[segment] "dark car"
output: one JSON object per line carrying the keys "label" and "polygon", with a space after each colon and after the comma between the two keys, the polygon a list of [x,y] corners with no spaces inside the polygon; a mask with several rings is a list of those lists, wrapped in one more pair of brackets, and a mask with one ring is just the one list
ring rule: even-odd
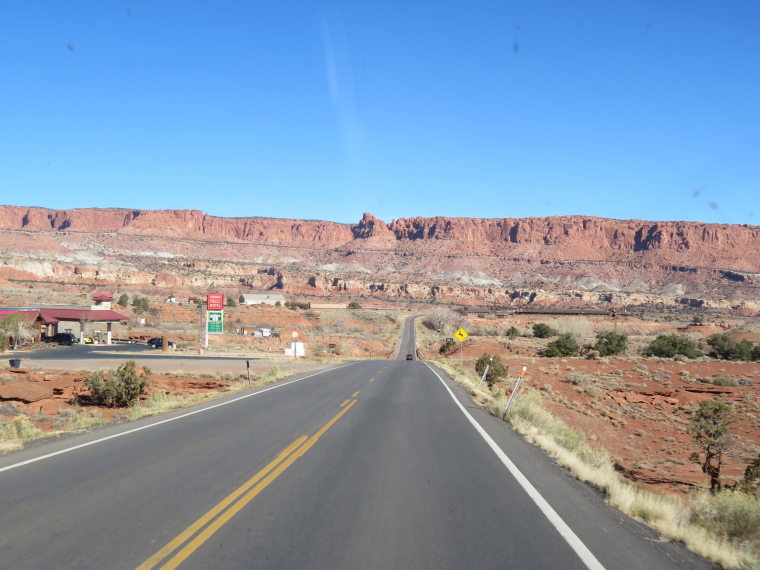
{"label": "dark car", "polygon": [[[147,341],[147,344],[153,348],[163,348],[163,337],[154,337]],[[173,341],[168,341],[168,346],[171,347],[175,346],[177,344]]]}
{"label": "dark car", "polygon": [[66,345],[70,346],[79,342],[77,338],[73,333],[57,333],[52,336],[45,339],[45,343],[46,342],[56,343],[60,345]]}
{"label": "dark car", "polygon": [[406,360],[413,360],[414,358],[412,354],[407,354],[406,356]]}

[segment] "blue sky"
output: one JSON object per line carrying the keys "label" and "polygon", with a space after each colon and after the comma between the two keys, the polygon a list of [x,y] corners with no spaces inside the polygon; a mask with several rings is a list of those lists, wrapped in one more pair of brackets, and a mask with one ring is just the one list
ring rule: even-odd
{"label": "blue sky", "polygon": [[247,1],[23,1],[0,5],[0,204],[56,208],[101,207],[198,209],[216,216],[258,216],[357,222],[366,210],[384,220],[418,216],[522,217],[577,214],[616,218],[760,224],[760,5],[755,0],[639,2],[589,0],[516,2],[428,1]]}

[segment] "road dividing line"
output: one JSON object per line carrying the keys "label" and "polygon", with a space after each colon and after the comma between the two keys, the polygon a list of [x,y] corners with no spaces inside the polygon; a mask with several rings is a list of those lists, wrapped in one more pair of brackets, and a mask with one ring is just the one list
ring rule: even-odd
{"label": "road dividing line", "polygon": [[137,570],[152,570],[165,558],[170,555],[193,536],[199,533],[168,561],[161,566],[161,570],[171,570],[176,568],[227,522],[300,457],[306,453],[330,427],[342,417],[358,400],[351,400],[349,404],[328,422],[312,437],[302,436],[285,449],[280,455],[252,478],[205,514],[148,560],[137,568]]}
{"label": "road dividing line", "polygon": [[284,450],[262,470],[200,518],[158,552],[136,569],[139,570],[147,570],[152,568],[165,557],[175,550],[247,490],[258,482],[284,460],[306,440],[308,436],[301,436]]}
{"label": "road dividing line", "polygon": [[469,413],[459,401],[440,375],[425,361],[426,366],[435,374],[461,411],[502,462],[525,491],[581,560],[589,570],[606,570],[579,538],[516,466],[482,427]]}
{"label": "road dividing line", "polygon": [[205,407],[180,415],[121,432],[85,443],[77,445],[44,455],[0,468],[0,472],[6,471],[53,457],[113,439],[144,430],[181,419],[213,409],[224,406],[276,389],[311,378],[324,373],[333,371],[354,364],[350,363],[314,373],[297,379],[282,383],[223,402]]}
{"label": "road dividing line", "polygon": [[340,403],[340,407],[342,407],[346,405],[350,400],[351,399],[349,399],[345,400],[341,405]]}
{"label": "road dividing line", "polygon": [[374,380],[374,378],[372,378],[368,381],[371,382],[375,381]]}
{"label": "road dividing line", "polygon": [[361,391],[358,391],[354,393],[354,395],[353,393],[351,397],[353,398],[357,396],[360,392]]}

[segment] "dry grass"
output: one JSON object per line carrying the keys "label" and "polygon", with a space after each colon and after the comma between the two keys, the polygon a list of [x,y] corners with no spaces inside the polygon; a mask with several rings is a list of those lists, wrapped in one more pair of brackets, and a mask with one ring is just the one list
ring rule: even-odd
{"label": "dry grass", "polygon": [[[230,387],[220,391],[188,395],[172,395],[159,391],[155,392],[145,401],[137,403],[125,411],[123,418],[130,419],[155,415],[172,410],[187,407],[225,395],[254,387],[267,385],[297,373],[293,371],[284,371],[275,365],[250,383],[238,376],[222,379],[231,380]],[[32,440],[67,432],[81,431],[107,423],[108,419],[102,418],[97,410],[93,412],[64,410],[60,413],[63,429],[47,433],[35,426],[31,417],[20,412],[11,419],[0,425],[0,453],[23,449],[25,443]],[[173,371],[172,376],[181,377],[181,371]]]}
{"label": "dry grass", "polygon": [[[727,491],[713,495],[706,491],[694,495],[687,500],[635,486],[616,472],[605,451],[589,447],[583,433],[568,426],[544,407],[539,390],[520,391],[507,417],[516,431],[525,435],[526,440],[543,448],[561,465],[571,471],[577,479],[595,485],[606,498],[609,504],[646,523],[667,539],[681,542],[691,550],[728,569],[743,570],[760,568],[760,563],[755,554],[760,545],[760,504],[757,498]],[[435,358],[436,363],[447,371],[454,380],[469,390],[477,403],[501,418],[507,401],[502,391],[476,390],[477,382],[463,368],[444,359]]]}
{"label": "dry grass", "polygon": [[229,387],[224,390],[187,395],[173,395],[160,391],[154,392],[147,400],[137,403],[129,408],[127,418],[134,419],[145,416],[151,416],[177,409],[188,407],[206,401],[212,400],[231,393],[269,384],[286,377],[297,374],[295,371],[284,371],[275,365],[257,378],[252,377],[251,384],[246,380],[240,380],[241,376],[219,377],[230,382]]}
{"label": "dry grass", "polygon": [[2,432],[0,432],[0,441],[5,442],[13,442],[12,445],[17,445],[16,441],[22,443],[45,436],[44,432],[35,426],[31,420],[27,415],[17,415],[3,426]]}

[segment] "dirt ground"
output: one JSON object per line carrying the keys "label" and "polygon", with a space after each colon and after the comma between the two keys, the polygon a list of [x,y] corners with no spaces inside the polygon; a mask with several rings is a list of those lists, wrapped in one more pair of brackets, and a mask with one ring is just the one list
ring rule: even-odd
{"label": "dirt ground", "polygon": [[[90,404],[88,400],[89,392],[83,385],[85,378],[95,370],[114,370],[124,362],[126,357],[112,360],[70,361],[48,361],[45,368],[9,369],[0,372],[0,422],[7,422],[21,414],[28,416],[37,428],[47,432],[63,429],[64,419],[74,413],[83,412],[109,421],[126,418],[126,410],[122,408],[109,408]],[[248,377],[248,367],[241,360],[229,359],[205,360],[190,357],[181,359],[169,358],[150,361],[150,385],[143,396],[145,400],[157,391],[173,396],[185,396],[226,390],[233,381],[245,381]],[[324,368],[328,364],[303,361],[297,362],[278,359],[265,362],[250,360],[250,375],[254,382],[275,366],[285,371],[297,373],[314,371]],[[137,357],[138,373],[143,371],[139,357]]]}
{"label": "dirt ground", "polygon": [[[731,426],[732,445],[724,460],[721,476],[723,483],[731,485],[741,478],[747,465],[757,457],[760,447],[760,363],[721,361],[705,357],[696,360],[646,359],[636,355],[656,334],[681,333],[702,339],[716,332],[728,332],[738,339],[755,336],[757,326],[740,324],[689,326],[629,321],[625,326],[629,330],[643,334],[629,336],[629,350],[620,358],[587,359],[583,358],[548,359],[538,355],[551,339],[519,338],[512,341],[505,338],[469,337],[462,346],[463,365],[475,376],[475,360],[484,353],[498,355],[509,368],[509,378],[495,385],[494,389],[510,392],[523,365],[528,367],[522,389],[540,390],[546,407],[572,427],[582,430],[591,445],[606,449],[620,470],[630,479],[671,492],[685,492],[694,486],[709,487],[709,479],[689,457],[697,448],[687,430],[692,414],[705,398],[716,398],[732,403],[739,419]],[[437,354],[442,341],[437,340],[424,347],[423,355],[429,358]],[[460,356],[458,342],[447,358],[458,361]],[[594,330],[608,328],[610,323],[591,323]],[[527,319],[516,326],[526,329],[533,324]],[[593,342],[593,335],[585,340]]]}

